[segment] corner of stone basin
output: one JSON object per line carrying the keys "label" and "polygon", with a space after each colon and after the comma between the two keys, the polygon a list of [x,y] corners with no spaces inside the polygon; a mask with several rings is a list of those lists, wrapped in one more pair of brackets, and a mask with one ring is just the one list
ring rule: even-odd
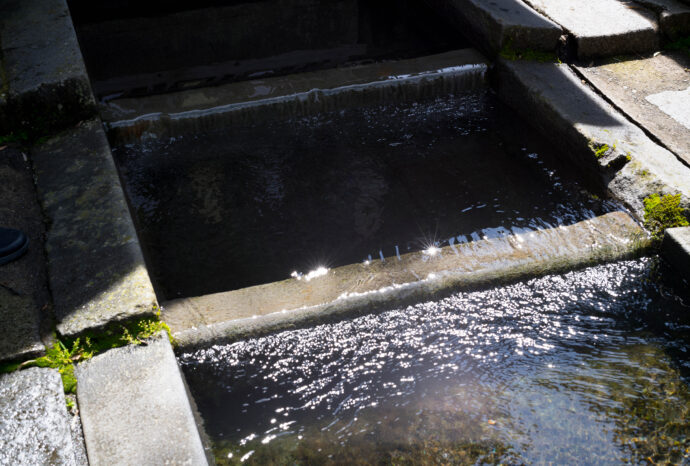
{"label": "corner of stone basin", "polygon": [[680,272],[685,280],[690,280],[690,226],[666,229],[661,248],[661,252],[664,258],[675,268]]}

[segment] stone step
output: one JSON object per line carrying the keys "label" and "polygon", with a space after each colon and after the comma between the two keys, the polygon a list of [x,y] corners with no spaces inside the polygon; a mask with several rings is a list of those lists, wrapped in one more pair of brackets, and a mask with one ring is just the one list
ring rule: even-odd
{"label": "stone step", "polygon": [[669,149],[690,165],[690,72],[690,56],[682,52],[664,52],[652,57],[642,58],[631,57],[627,60],[616,59],[593,63],[592,66],[577,66],[577,70],[596,88],[634,121],[643,127]]}
{"label": "stone step", "polygon": [[504,47],[509,47],[515,50],[533,50],[555,52],[562,32],[560,26],[532,9],[519,0],[496,0],[492,1],[476,0],[425,0],[426,3],[433,7],[457,26],[466,36],[474,39],[475,46],[491,57],[496,56]]}
{"label": "stone step", "polygon": [[183,348],[223,341],[228,342],[296,326],[315,325],[328,320],[346,317],[416,302],[446,293],[486,286],[493,286],[550,273],[557,273],[597,263],[630,257],[642,252],[648,244],[646,234],[625,212],[615,212],[575,224],[527,233],[447,246],[431,252],[425,251],[340,267],[303,277],[221,293],[175,300],[163,304],[163,318],[170,325],[174,335]]}
{"label": "stone step", "polygon": [[77,366],[76,374],[78,382],[77,394],[89,462],[91,466],[108,465],[188,464],[193,465],[208,464],[207,452],[203,445],[195,411],[190,401],[186,386],[166,334],[162,333],[157,339],[152,340],[145,346],[129,346],[108,351]]}
{"label": "stone step", "polygon": [[658,17],[658,22],[664,35],[671,40],[675,40],[679,38],[690,34],[690,4],[684,4],[677,0],[634,0],[638,3],[655,12]]}
{"label": "stone step", "polygon": [[581,59],[630,53],[641,53],[657,50],[659,46],[658,26],[655,14],[635,4],[614,0],[591,0],[576,2],[569,0],[524,0],[533,8],[557,23],[574,36],[577,52],[577,57]]}
{"label": "stone step", "polygon": [[690,210],[690,169],[679,160],[674,154],[655,143],[639,128],[630,122],[592,90],[566,64],[501,61],[498,65],[498,92],[501,99],[527,118],[568,157],[595,181],[608,188],[614,196],[629,206],[641,220],[644,215],[644,199],[653,194],[682,194],[681,204],[686,210]]}
{"label": "stone step", "polygon": [[46,131],[56,128],[61,129],[80,120],[94,115],[96,110],[89,80],[69,12],[66,0],[3,0],[0,5],[0,134],[5,134],[11,129],[16,129],[17,123],[27,120],[35,131]]}
{"label": "stone step", "polygon": [[112,322],[153,315],[156,300],[118,175],[100,120],[92,120],[65,132],[33,148],[32,153],[39,199],[49,220],[46,242],[49,279],[58,331],[62,336],[74,336],[87,330],[102,327]]}
{"label": "stone step", "polygon": [[0,465],[74,465],[78,464],[71,432],[62,382],[58,370],[42,368],[32,368],[8,374],[0,375]]}

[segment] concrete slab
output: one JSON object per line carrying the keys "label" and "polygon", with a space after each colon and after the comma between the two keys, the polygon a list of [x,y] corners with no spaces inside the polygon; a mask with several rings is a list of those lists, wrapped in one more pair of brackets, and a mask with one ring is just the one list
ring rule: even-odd
{"label": "concrete slab", "polygon": [[201,345],[221,341],[230,341],[299,325],[310,325],[330,319],[372,312],[389,306],[415,302],[449,292],[499,284],[544,274],[555,273],[604,261],[621,259],[641,253],[648,245],[648,237],[626,213],[616,212],[575,224],[547,230],[444,247],[433,252],[417,252],[365,263],[345,266],[299,278],[221,293],[171,301],[163,304],[163,318],[170,326],[181,347]]}
{"label": "concrete slab", "polygon": [[93,120],[49,140],[33,149],[32,154],[36,173],[39,198],[50,223],[46,243],[50,284],[59,334],[70,336],[105,325],[111,322],[152,315],[155,298],[125,198],[105,135],[98,120]]}
{"label": "concrete slab", "polygon": [[663,144],[690,165],[690,71],[690,56],[680,52],[664,52],[656,56],[644,58],[614,59],[596,63],[591,66],[582,66],[576,68],[596,88],[634,121],[651,133]]}
{"label": "concrete slab", "polygon": [[41,323],[48,320],[50,298],[48,293],[46,268],[43,245],[44,241],[44,224],[33,181],[33,174],[27,157],[19,148],[10,146],[0,150],[0,226],[19,229],[26,232],[29,237],[30,245],[28,252],[20,259],[0,267],[0,335],[0,361],[25,359],[41,355],[45,350],[41,337]]}
{"label": "concrete slab", "polygon": [[496,56],[504,46],[510,45],[514,50],[524,50],[528,49],[542,51],[555,52],[562,32],[561,28],[554,22],[530,8],[519,0],[497,0],[488,2],[481,0],[424,0],[451,21],[468,36],[475,39],[475,46],[491,57]]}
{"label": "concrete slab", "polygon": [[659,24],[664,35],[671,40],[675,40],[683,36],[690,34],[690,6],[676,0],[634,0],[638,3],[653,11],[657,14]]}
{"label": "concrete slab", "polygon": [[160,464],[178,464],[201,465],[208,462],[182,375],[166,335],[162,335],[145,346],[130,346],[108,351],[78,366],[76,372],[78,383],[78,397],[89,462],[92,466],[105,465]]}
{"label": "concrete slab", "polygon": [[60,376],[55,369],[31,368],[9,374],[0,375],[0,464],[13,465],[75,465],[76,463],[62,383]]}
{"label": "concrete slab", "polygon": [[682,194],[681,204],[686,210],[690,209],[690,169],[672,153],[650,140],[642,130],[627,120],[590,88],[566,65],[519,62],[503,62],[499,64],[498,90],[502,99],[531,121],[555,145],[562,148],[564,157],[568,157],[592,179],[607,187],[612,194],[631,208],[639,218],[643,218],[644,210],[643,199],[653,194]]}
{"label": "concrete slab", "polygon": [[[67,5],[66,0],[4,0],[0,5],[0,46],[2,50],[2,72],[7,120],[3,123],[12,126],[22,121],[29,122],[36,131],[43,131],[75,122],[94,114],[95,103]],[[0,134],[7,132],[0,128]]]}
{"label": "concrete slab", "polygon": [[574,36],[577,50],[577,57],[580,59],[629,53],[641,53],[659,49],[658,27],[655,14],[637,5],[617,0],[589,0],[585,3],[568,0],[524,0],[535,9],[560,25]]}
{"label": "concrete slab", "polygon": [[100,105],[103,118],[109,123],[111,140],[121,143],[137,139],[148,132],[159,136],[170,136],[231,125],[235,122],[263,121],[278,116],[304,116],[316,113],[366,104],[396,102],[484,87],[488,61],[475,49],[463,49],[446,53],[414,59],[329,70],[235,83],[220,86],[133,99],[119,99]]}
{"label": "concrete slab", "polygon": [[682,274],[685,279],[690,280],[690,227],[682,227],[680,228],[671,228],[666,230],[662,244],[662,256],[670,263]]}

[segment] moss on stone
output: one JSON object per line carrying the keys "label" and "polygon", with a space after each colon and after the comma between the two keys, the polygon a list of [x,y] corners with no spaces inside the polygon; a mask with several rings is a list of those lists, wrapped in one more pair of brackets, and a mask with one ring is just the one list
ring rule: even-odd
{"label": "moss on stone", "polygon": [[644,206],[644,226],[651,232],[654,239],[658,240],[662,239],[664,231],[668,228],[688,226],[690,225],[685,215],[684,210],[680,205],[681,197],[681,193],[674,195],[669,194],[662,196],[658,194],[653,194],[643,200]]}
{"label": "moss on stone", "polygon": [[147,339],[154,337],[162,331],[166,332],[172,344],[176,344],[167,325],[159,319],[160,313],[156,307],[156,318],[146,318],[124,323],[114,324],[99,331],[88,332],[77,338],[62,341],[58,339],[54,345],[47,349],[45,356],[20,363],[6,363],[0,366],[0,372],[10,372],[27,367],[44,367],[57,369],[61,376],[65,393],[76,393],[77,382],[74,372],[75,364],[90,359],[94,356],[107,350],[128,345],[140,345],[145,344]]}

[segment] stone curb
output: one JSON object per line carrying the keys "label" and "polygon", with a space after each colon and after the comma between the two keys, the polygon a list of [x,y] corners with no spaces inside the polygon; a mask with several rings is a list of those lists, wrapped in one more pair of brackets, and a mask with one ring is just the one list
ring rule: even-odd
{"label": "stone curb", "polygon": [[173,464],[202,465],[212,463],[207,454],[184,380],[166,335],[163,331],[158,338],[149,341],[146,346],[129,346],[108,351],[77,366],[76,373],[78,384],[77,393],[89,461],[90,465]]}
{"label": "stone curb", "polygon": [[591,179],[609,190],[613,196],[630,207],[641,220],[644,216],[644,199],[653,194],[682,194],[681,205],[686,211],[690,211],[690,170],[672,153],[656,144],[639,128],[626,119],[578,78],[576,74],[566,65],[520,61],[511,62],[500,60],[497,65],[498,73],[498,92],[501,99],[531,121],[555,146],[563,148],[563,152]]}
{"label": "stone curb", "polygon": [[106,137],[99,120],[91,120],[76,128],[59,135],[34,148],[32,152],[39,198],[49,222],[46,244],[50,285],[52,293],[58,332],[64,336],[74,336],[85,331],[102,327],[112,322],[153,315],[156,301],[135,230]]}

